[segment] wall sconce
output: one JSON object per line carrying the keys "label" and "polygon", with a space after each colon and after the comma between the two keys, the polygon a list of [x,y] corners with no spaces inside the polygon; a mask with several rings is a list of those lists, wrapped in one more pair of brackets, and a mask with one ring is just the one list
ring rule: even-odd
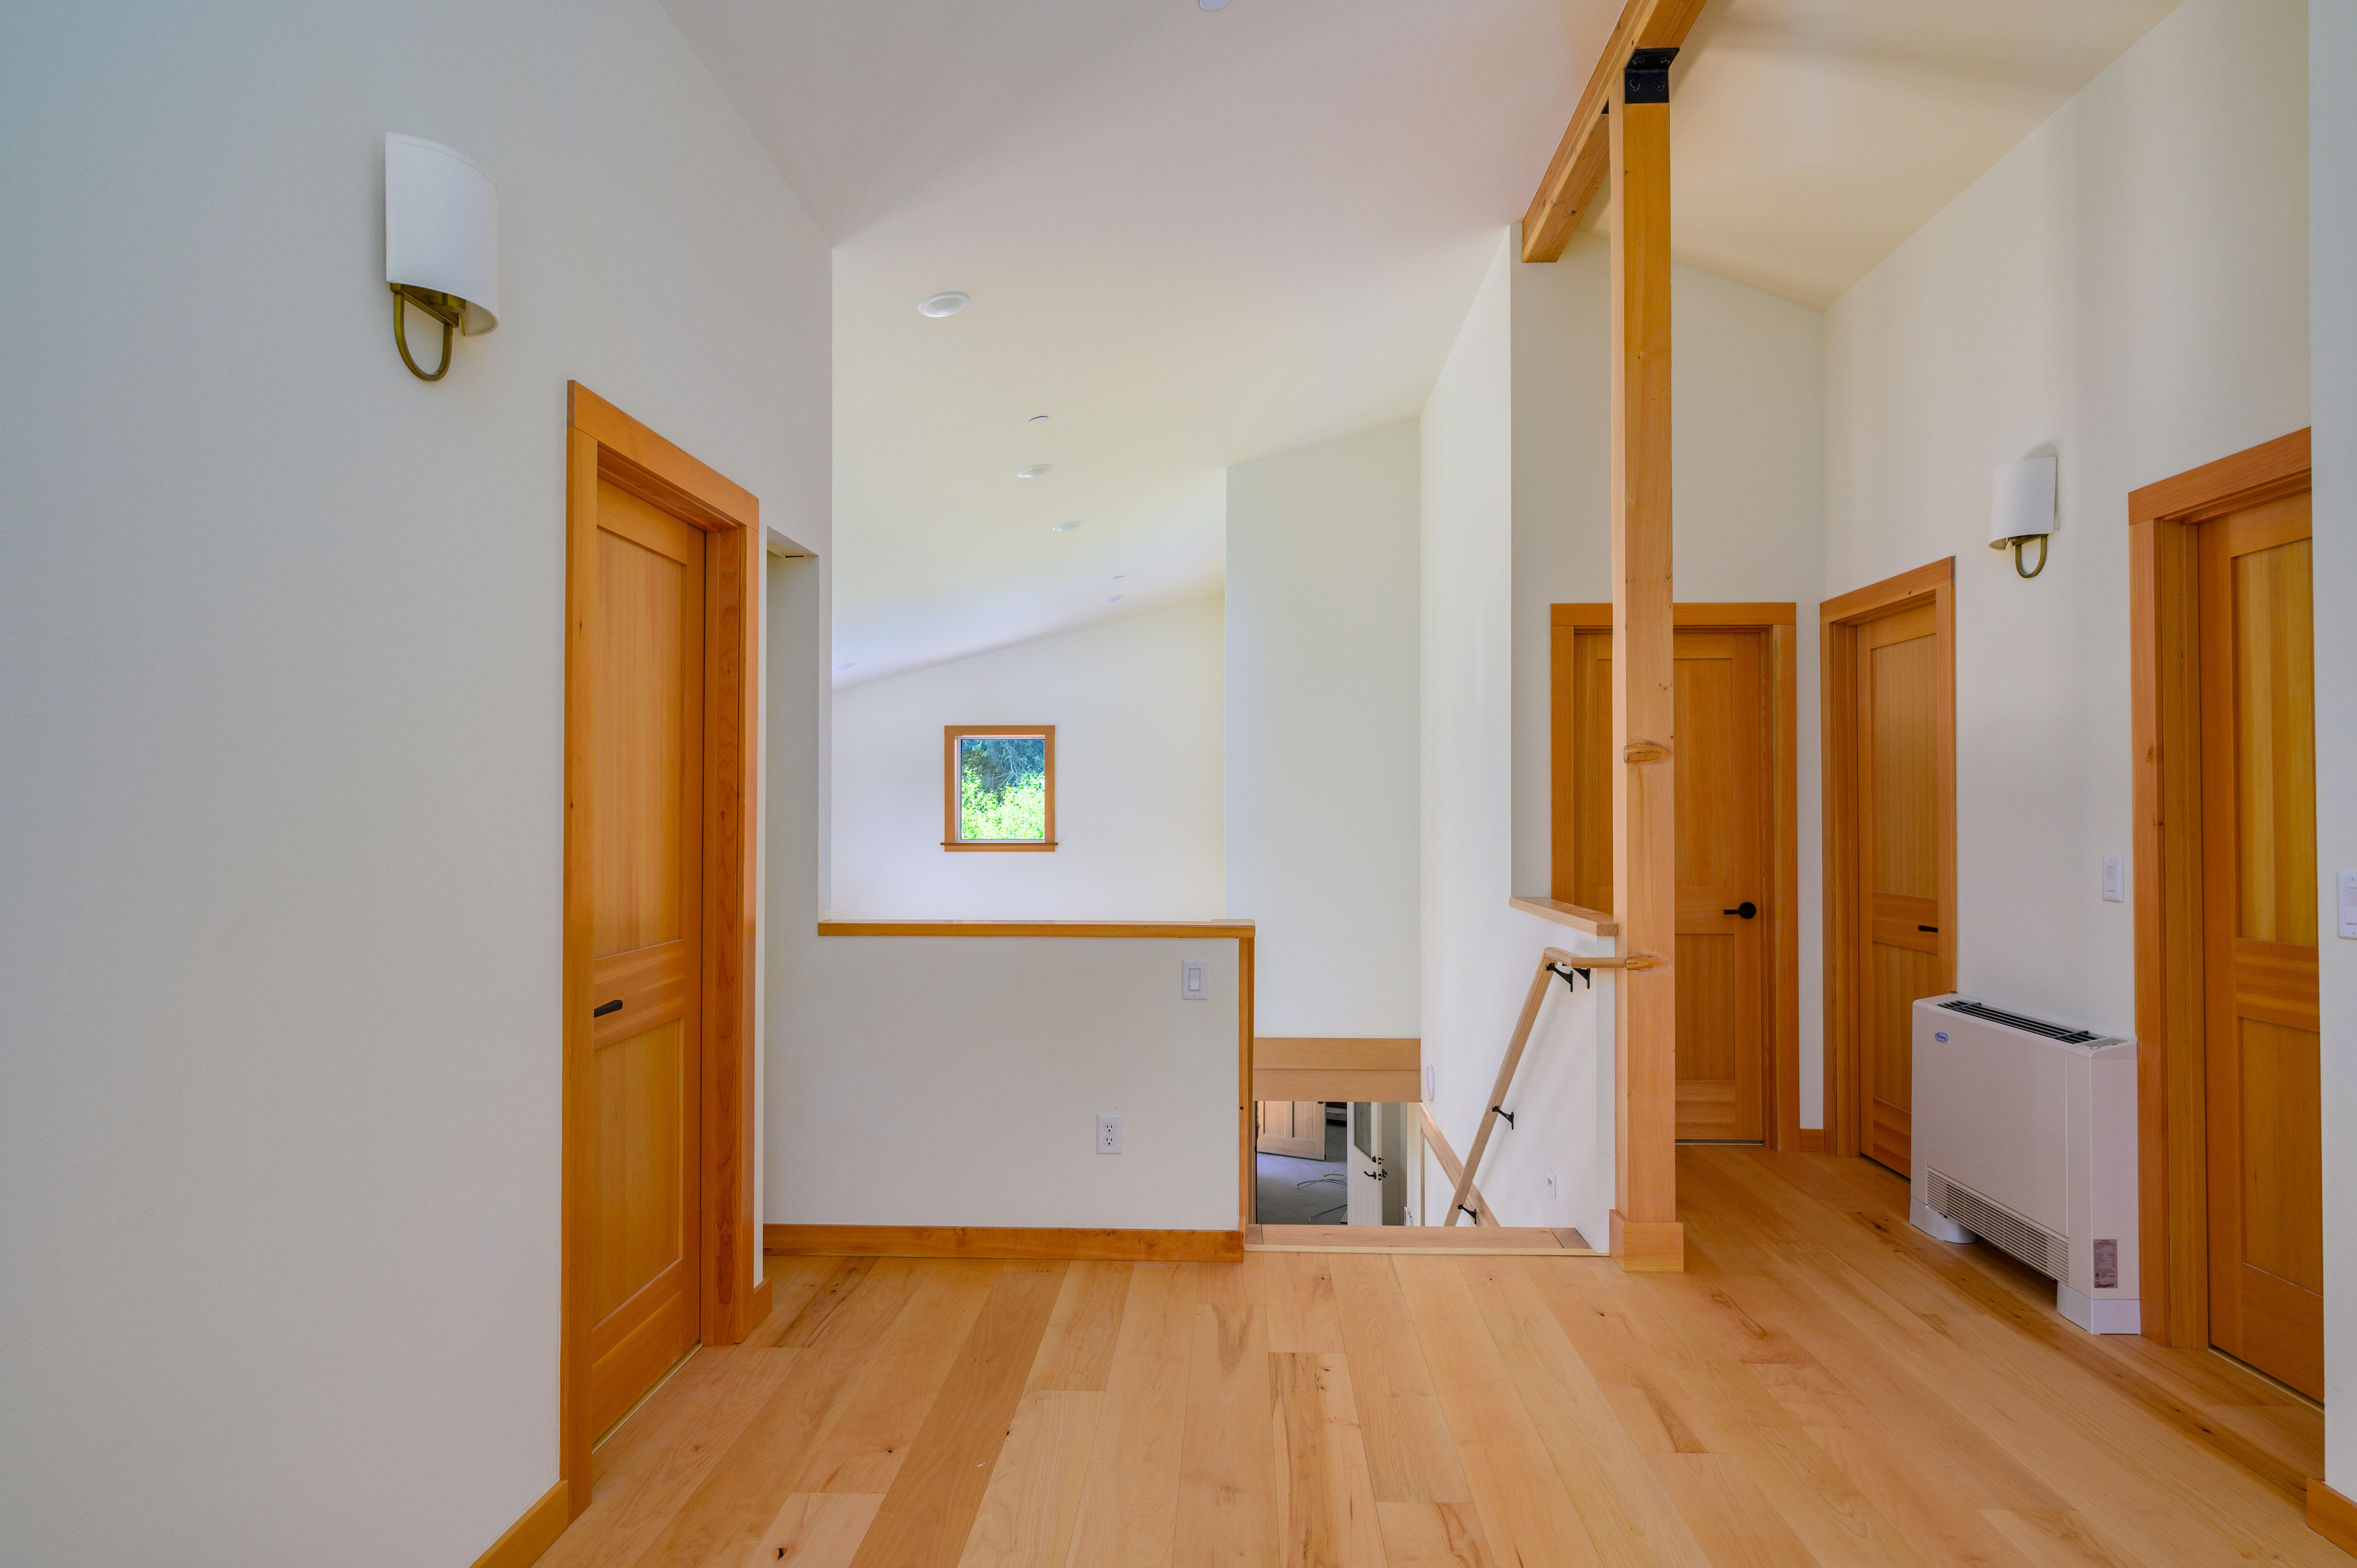
{"label": "wall sconce", "polygon": [[[2017,574],[2023,578],[2034,578],[2046,565],[2049,536],[2056,530],[2056,457],[2047,456],[2029,457],[2001,465],[1995,470],[1990,544],[1992,550],[2012,546]],[[2040,559],[2036,569],[2024,569],[2021,545],[2033,537],[2040,542]]]}
{"label": "wall sconce", "polygon": [[[423,381],[439,381],[450,366],[453,330],[470,337],[490,332],[498,325],[498,232],[496,185],[482,168],[453,149],[410,136],[388,133],[385,138],[385,210],[386,280],[392,291],[396,345],[406,366]],[[405,341],[404,309],[411,305],[442,324],[442,355],[437,369],[430,374],[419,368]]]}

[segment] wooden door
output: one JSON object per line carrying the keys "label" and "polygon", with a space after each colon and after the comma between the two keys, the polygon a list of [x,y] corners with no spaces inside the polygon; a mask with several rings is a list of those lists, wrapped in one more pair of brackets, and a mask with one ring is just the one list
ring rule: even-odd
{"label": "wooden door", "polygon": [[1257,1101],[1259,1120],[1255,1145],[1258,1152],[1311,1160],[1323,1160],[1326,1133],[1326,1112],[1323,1101]]}
{"label": "wooden door", "polygon": [[1939,661],[1935,608],[1920,605],[1859,625],[1856,637],[1857,927],[1861,948],[1858,968],[1859,1101],[1862,1154],[1902,1174],[1911,1174],[1911,1005],[1919,998],[1943,993],[1941,911],[1944,905],[1939,815]]}
{"label": "wooden door", "polygon": [[597,616],[591,626],[597,737],[590,766],[592,1038],[589,1261],[589,1431],[602,1434],[699,1340],[701,1309],[697,1250],[701,849],[705,609],[704,534],[608,481],[597,483]]}
{"label": "wooden door", "polygon": [[[1674,636],[1677,1138],[1760,1142],[1767,1124],[1765,973],[1770,878],[1772,766],[1764,633],[1682,628]],[[1605,911],[1612,908],[1610,843],[1610,634],[1582,629],[1573,639],[1569,673],[1574,745],[1566,762],[1574,769],[1573,887],[1568,901]]]}
{"label": "wooden door", "polygon": [[2319,955],[2309,494],[2303,493],[2261,504],[2201,525],[2200,545],[2203,939],[2210,1232],[2211,1340],[2219,1348],[2319,1399],[2323,1391]]}

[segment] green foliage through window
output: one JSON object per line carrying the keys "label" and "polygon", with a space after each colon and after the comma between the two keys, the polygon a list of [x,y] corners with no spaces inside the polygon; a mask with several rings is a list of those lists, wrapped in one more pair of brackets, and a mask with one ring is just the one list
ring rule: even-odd
{"label": "green foliage through window", "polygon": [[958,739],[959,837],[967,842],[1017,841],[1044,842],[1046,838],[1046,744],[1043,737],[962,736]]}

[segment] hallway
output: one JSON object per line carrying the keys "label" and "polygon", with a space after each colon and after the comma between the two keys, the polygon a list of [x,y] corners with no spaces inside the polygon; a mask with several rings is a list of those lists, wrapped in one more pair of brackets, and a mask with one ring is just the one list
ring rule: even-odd
{"label": "hallway", "polygon": [[1642,1564],[1974,1563],[2028,1568],[2346,1561],[2301,1522],[2302,1486],[2321,1464],[2321,1416],[2214,1357],[2083,1334],[2051,1313],[2050,1287],[1983,1248],[1952,1249],[1906,1227],[1904,1184],[1861,1161],[1688,1146],[1679,1160],[1690,1272],[1628,1276],[1609,1261],[1252,1254],[1234,1266],[771,1259],[778,1309],[746,1346],[696,1355],[598,1452],[596,1503],[544,1559],[557,1568],[791,1563],[797,1568],[1137,1568],[1217,1563],[1416,1568]]}

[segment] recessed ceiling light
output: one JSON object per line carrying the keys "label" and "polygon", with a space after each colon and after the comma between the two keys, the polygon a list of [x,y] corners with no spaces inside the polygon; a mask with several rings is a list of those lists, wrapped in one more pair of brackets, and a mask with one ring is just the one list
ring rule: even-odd
{"label": "recessed ceiling light", "polygon": [[1229,0],[1197,0],[1199,8],[1205,11],[1215,11],[1224,8]]}
{"label": "recessed ceiling light", "polygon": [[1049,415],[1044,413],[1032,416],[1026,423],[1034,425],[1043,424],[1049,421]]}
{"label": "recessed ceiling light", "polygon": [[855,668],[856,661],[845,661],[836,665],[834,669],[841,671]]}
{"label": "recessed ceiling light", "polygon": [[1017,470],[1016,477],[1028,479],[1044,476],[1051,470],[1051,465],[1044,464],[1035,464]]}
{"label": "recessed ceiling light", "polygon": [[1118,594],[1107,596],[1103,602],[1110,604],[1120,600],[1124,596]]}
{"label": "recessed ceiling light", "polygon": [[1125,580],[1125,574],[1115,574],[1111,580],[1114,581],[1119,581]]}
{"label": "recessed ceiling light", "polygon": [[918,306],[920,314],[929,317],[943,317],[956,314],[970,303],[970,295],[959,291],[945,291],[930,295],[920,301]]}
{"label": "recessed ceiling light", "polygon": [[1052,526],[1051,532],[1058,533],[1067,533],[1083,525],[1081,521],[1076,521]]}

